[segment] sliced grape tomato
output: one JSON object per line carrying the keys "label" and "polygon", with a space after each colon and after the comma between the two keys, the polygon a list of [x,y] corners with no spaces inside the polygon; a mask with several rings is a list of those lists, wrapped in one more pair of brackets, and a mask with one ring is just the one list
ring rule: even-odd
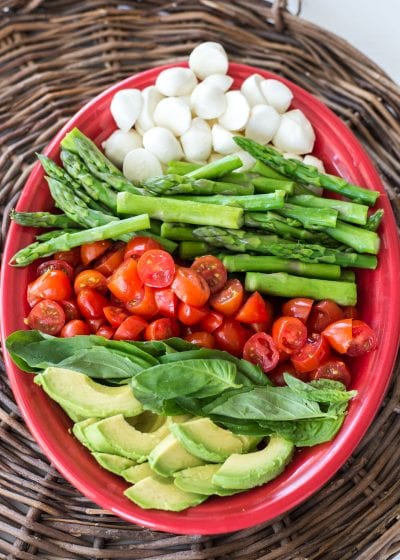
{"label": "sliced grape tomato", "polygon": [[222,290],[212,295],[210,299],[210,305],[216,310],[226,316],[232,316],[238,311],[242,303],[244,295],[244,291],[243,286],[238,279],[232,279],[227,281]]}
{"label": "sliced grape tomato", "polygon": [[74,283],[74,290],[77,295],[82,289],[87,288],[93,289],[105,294],[107,290],[107,282],[105,276],[98,271],[93,269],[86,269],[77,274]]}
{"label": "sliced grape tomato", "polygon": [[268,334],[261,332],[253,335],[248,339],[244,346],[243,353],[243,358],[261,367],[264,372],[268,372],[272,370],[277,366],[279,359],[279,353],[273,338]]}
{"label": "sliced grape tomato", "polygon": [[286,317],[284,316],[279,318],[273,323],[272,330],[272,336],[276,345],[278,350],[291,354],[298,352],[305,344],[307,339],[307,329],[303,322],[299,319],[294,317]]}
{"label": "sliced grape tomato", "polygon": [[257,292],[252,293],[239,310],[235,318],[237,320],[246,324],[266,322],[267,323],[271,321],[273,312],[271,304],[265,301],[261,295]]}
{"label": "sliced grape tomato", "polygon": [[26,321],[28,325],[31,329],[35,329],[47,334],[55,336],[59,334],[65,323],[65,314],[63,308],[55,301],[47,299],[43,299],[36,304],[31,310]]}
{"label": "sliced grape tomato", "polygon": [[314,371],[309,374],[310,380],[327,379],[338,381],[342,383],[347,387],[350,385],[351,380],[351,376],[347,367],[343,361],[337,360],[332,360],[323,364]]}
{"label": "sliced grape tomato", "polygon": [[126,309],[131,313],[139,315],[146,318],[150,318],[157,314],[158,308],[155,299],[155,290],[150,287],[145,285],[138,289],[135,294],[133,298],[125,304]]}
{"label": "sliced grape tomato", "polygon": [[207,255],[195,258],[191,268],[201,275],[207,283],[210,289],[210,293],[213,294],[222,289],[226,283],[227,279],[227,271],[221,260],[212,255]]}
{"label": "sliced grape tomato", "polygon": [[146,252],[153,249],[157,249],[162,250],[162,245],[155,240],[151,238],[144,236],[136,236],[129,240],[126,246],[124,257],[125,259],[130,258],[138,258],[142,256]]}
{"label": "sliced grape tomato", "polygon": [[327,360],[330,354],[330,347],[326,339],[321,335],[314,333],[307,341],[305,345],[296,353],[291,355],[291,361],[297,372],[303,373],[312,371],[317,368]]}
{"label": "sliced grape tomato", "polygon": [[66,338],[73,337],[79,335],[87,335],[91,334],[91,330],[89,324],[83,320],[77,319],[69,321],[65,324],[60,333],[60,337]]}
{"label": "sliced grape tomato", "polygon": [[210,290],[208,285],[204,278],[191,268],[182,267],[178,267],[172,285],[172,289],[180,300],[190,305],[201,307],[207,302],[210,294]]}
{"label": "sliced grape tomato", "polygon": [[60,270],[64,272],[68,277],[72,281],[74,277],[74,270],[70,263],[64,260],[58,259],[52,259],[54,260],[49,260],[42,263],[38,266],[37,271],[37,276],[41,275],[45,272],[49,270]]}
{"label": "sliced grape tomato", "polygon": [[138,261],[137,271],[140,279],[145,285],[156,288],[165,288],[171,285],[175,274],[175,264],[171,255],[166,251],[159,249],[153,249],[144,252]]}
{"label": "sliced grape tomato", "polygon": [[147,326],[144,336],[145,340],[162,340],[178,336],[180,331],[178,322],[172,318],[161,318],[154,321]]}
{"label": "sliced grape tomato", "polygon": [[307,298],[293,298],[284,303],[282,307],[282,312],[284,316],[290,316],[295,317],[301,320],[305,323],[309,317],[313,304],[314,300]]}

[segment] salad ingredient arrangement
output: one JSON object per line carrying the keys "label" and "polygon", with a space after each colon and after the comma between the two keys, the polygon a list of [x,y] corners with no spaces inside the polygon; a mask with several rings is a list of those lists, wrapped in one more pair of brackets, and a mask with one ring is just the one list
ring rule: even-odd
{"label": "salad ingredient arrangement", "polygon": [[[310,155],[316,135],[302,111],[290,108],[293,95],[283,83],[253,74],[244,81],[240,90],[231,88],[226,52],[218,43],[205,43],[193,49],[188,68],[173,67],[160,72],[155,84],[142,91],[127,88],[116,93],[109,108],[118,128],[103,144],[105,154],[79,130],[74,129],[61,141],[60,165],[43,155],[39,156],[57,212],[11,212],[16,224],[50,229],[14,256],[12,265],[23,266],[45,257],[26,293],[31,310],[25,322],[32,330],[15,332],[7,339],[7,348],[16,364],[24,371],[35,373],[35,382],[62,407],[74,422],[73,433],[103,467],[134,484],[125,495],[142,507],[178,511],[202,503],[209,495],[228,495],[260,485],[279,475],[292,457],[294,449],[332,440],[343,423],[353,391],[347,391],[352,376],[342,357],[360,356],[376,348],[375,332],[356,316],[357,290],[353,268],[375,269],[379,247],[378,228],[384,212],[369,213],[379,194],[325,173],[323,162]],[[349,200],[322,197],[323,188]]]}

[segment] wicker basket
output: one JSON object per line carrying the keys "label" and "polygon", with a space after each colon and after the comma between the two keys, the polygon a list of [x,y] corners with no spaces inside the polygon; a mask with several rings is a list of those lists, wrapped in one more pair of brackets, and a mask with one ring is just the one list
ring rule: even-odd
{"label": "wicker basket", "polygon": [[[14,205],[34,162],[34,152],[42,149],[66,121],[87,101],[113,83],[146,68],[181,59],[200,41],[212,40],[224,43],[231,59],[270,70],[289,78],[317,96],[337,113],[355,132],[380,171],[398,220],[400,216],[400,90],[377,66],[343,40],[286,12],[282,2],[271,3],[258,0],[186,0],[108,1],[0,0],[1,19],[0,24],[0,196],[3,236],[6,231],[8,210]],[[57,474],[35,444],[22,420],[2,368],[0,404],[0,559],[74,559],[225,560],[239,558],[249,560],[381,560],[391,558],[400,550],[400,455],[399,378],[395,376],[378,416],[356,451],[332,481],[305,503],[272,522],[231,534],[214,537],[175,535],[155,532],[128,524],[91,504]]]}

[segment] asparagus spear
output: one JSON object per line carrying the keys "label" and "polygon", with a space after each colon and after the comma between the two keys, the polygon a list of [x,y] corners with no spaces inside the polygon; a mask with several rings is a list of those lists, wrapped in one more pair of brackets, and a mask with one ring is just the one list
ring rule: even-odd
{"label": "asparagus spear", "polygon": [[153,195],[169,195],[182,194],[205,195],[221,194],[222,195],[234,195],[238,196],[245,195],[250,195],[254,193],[254,187],[251,185],[243,185],[232,183],[215,181],[208,179],[191,179],[185,176],[175,175],[170,174],[146,180],[143,184],[144,189]]}
{"label": "asparagus spear", "polygon": [[293,218],[299,221],[304,227],[312,229],[317,229],[329,227],[335,227],[337,219],[338,212],[335,210],[320,208],[305,208],[287,203],[281,208],[276,210],[280,215]]}
{"label": "asparagus spear", "polygon": [[313,241],[315,233],[298,227],[291,226],[286,222],[285,218],[273,212],[267,212],[263,213],[257,212],[245,212],[244,217],[244,225],[251,228],[255,228],[269,231],[269,232],[278,234],[281,238],[295,240],[297,239]]}
{"label": "asparagus spear", "polygon": [[63,228],[65,229],[60,229],[49,231],[47,231],[41,234],[35,236],[36,241],[47,241],[53,238],[57,237],[66,233],[75,233],[79,231],[80,231],[80,229],[72,228]]}
{"label": "asparagus spear", "polygon": [[78,227],[77,223],[64,214],[53,214],[49,212],[18,212],[14,210],[11,210],[10,217],[18,225],[30,227],[53,228],[63,228]]}
{"label": "asparagus spear", "polygon": [[368,206],[340,200],[316,197],[312,195],[297,195],[288,199],[288,202],[300,206],[311,208],[329,208],[337,211],[340,219],[344,221],[360,225],[365,225],[367,221]]}
{"label": "asparagus spear", "polygon": [[367,224],[366,222],[365,228],[371,231],[377,231],[384,215],[384,210],[382,209],[378,209],[375,213],[371,214],[367,219]]}
{"label": "asparagus spear", "polygon": [[176,241],[198,241],[194,235],[192,230],[196,227],[185,224],[167,222],[163,222],[161,228],[161,237]]}
{"label": "asparagus spear", "polygon": [[285,159],[280,152],[269,146],[264,146],[250,139],[241,137],[234,137],[235,142],[243,149],[262,162],[269,165],[275,170],[299,182],[325,188],[329,190],[345,196],[356,202],[373,206],[379,196],[379,192],[366,189],[354,185],[339,177],[319,172],[316,167],[307,165],[294,159]]}
{"label": "asparagus spear", "polygon": [[210,249],[208,244],[204,242],[200,241],[182,241],[179,245],[179,257],[185,260],[196,258],[195,257],[204,255],[210,252]]}
{"label": "asparagus spear", "polygon": [[269,295],[285,297],[309,297],[316,300],[331,299],[340,305],[356,305],[357,301],[357,292],[356,283],[350,282],[305,278],[290,275],[284,272],[268,274],[253,272],[247,272],[245,280],[245,287],[249,292],[258,291]]}
{"label": "asparagus spear", "polygon": [[243,223],[243,209],[241,208],[226,206],[217,206],[209,204],[177,200],[170,198],[140,196],[125,192],[118,194],[117,202],[118,212],[128,214],[148,213],[151,218],[155,218],[164,221],[189,223],[200,225],[211,225],[217,223],[224,227],[228,227],[234,229],[240,228]]}
{"label": "asparagus spear", "polygon": [[287,176],[280,173],[265,163],[264,163],[258,159],[257,160],[251,169],[251,172],[262,176],[271,179],[277,180],[288,181]]}
{"label": "asparagus spear", "polygon": [[226,206],[237,206],[249,211],[261,212],[271,209],[280,209],[284,207],[285,193],[284,191],[275,191],[274,193],[255,195],[233,196],[214,195],[212,196],[175,196],[174,200],[190,201],[198,203],[205,203]]}
{"label": "asparagus spear", "polygon": [[183,161],[171,160],[168,164],[166,172],[168,176],[169,174],[180,175],[185,175],[185,174],[198,169],[203,165],[190,162]]}
{"label": "asparagus spear", "polygon": [[376,232],[346,223],[338,220],[335,228],[326,228],[326,233],[334,239],[352,248],[359,253],[368,253],[376,255],[379,251],[380,243],[380,239]]}
{"label": "asparagus spear", "polygon": [[65,251],[83,244],[108,239],[114,239],[138,230],[145,229],[150,227],[150,223],[148,215],[144,214],[142,215],[128,218],[124,220],[118,220],[104,225],[74,233],[68,233],[53,238],[44,242],[35,242],[19,251],[13,258],[11,264],[18,266],[25,266],[37,259],[51,255],[56,252],[61,251]]}
{"label": "asparagus spear", "polygon": [[239,156],[233,154],[224,157],[218,160],[212,162],[190,172],[186,173],[186,177],[194,179],[213,179],[221,177],[234,170],[239,168],[243,165],[242,161]]}
{"label": "asparagus spear", "polygon": [[342,269],[341,272],[339,280],[341,281],[350,282],[355,282],[356,276],[355,277],[355,272],[349,269]]}
{"label": "asparagus spear", "polygon": [[293,194],[294,188],[295,183],[291,181],[285,180],[279,180],[271,178],[261,177],[257,177],[252,180],[256,193],[268,193],[273,192],[277,190],[282,190],[291,195]]}
{"label": "asparagus spear", "polygon": [[226,255],[222,257],[222,261],[229,272],[246,272],[250,271],[263,272],[285,272],[301,276],[312,278],[322,278],[334,280],[341,278],[341,270],[340,266],[332,264],[316,263],[305,263],[298,260],[284,259],[273,256],[257,256],[238,254]]}

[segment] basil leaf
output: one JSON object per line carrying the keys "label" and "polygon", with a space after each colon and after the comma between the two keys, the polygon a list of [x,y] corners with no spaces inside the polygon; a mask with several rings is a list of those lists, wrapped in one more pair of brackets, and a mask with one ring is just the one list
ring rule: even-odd
{"label": "basil leaf", "polygon": [[322,403],[335,403],[346,402],[352,398],[357,394],[357,391],[347,391],[344,385],[341,384],[337,385],[337,382],[326,379],[322,384],[320,383],[316,385],[305,383],[299,379],[287,373],[283,374],[286,383],[291,389],[299,394],[303,394],[306,399]]}
{"label": "basil leaf", "polygon": [[69,369],[83,373],[90,377],[104,379],[112,378],[119,379],[131,377],[144,369],[143,367],[135,363],[130,359],[125,356],[115,352],[111,352],[105,348],[97,347],[79,351],[58,363],[58,367]]}

